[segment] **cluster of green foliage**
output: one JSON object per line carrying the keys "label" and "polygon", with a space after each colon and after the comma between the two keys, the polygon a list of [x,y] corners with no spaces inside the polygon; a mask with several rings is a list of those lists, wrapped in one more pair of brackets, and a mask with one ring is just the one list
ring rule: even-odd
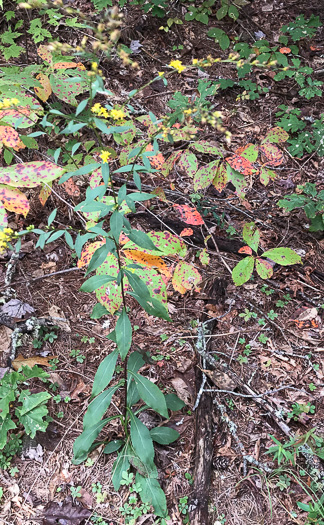
{"label": "cluster of green foliage", "polygon": [[290,211],[297,209],[303,209],[308,219],[310,219],[311,223],[309,230],[315,232],[324,230],[324,189],[318,192],[314,183],[307,182],[303,185],[296,186],[299,192],[289,195],[287,195],[282,199],[278,201],[278,206]]}

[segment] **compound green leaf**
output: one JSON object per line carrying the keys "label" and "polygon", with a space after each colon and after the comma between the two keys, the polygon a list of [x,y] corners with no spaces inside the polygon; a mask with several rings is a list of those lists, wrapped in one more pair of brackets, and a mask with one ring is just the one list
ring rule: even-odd
{"label": "compound green leaf", "polygon": [[264,166],[261,166],[259,174],[260,176],[260,182],[265,186],[267,186],[270,180],[274,180],[276,178],[277,174],[273,171],[267,168],[263,165]]}
{"label": "compound green leaf", "polygon": [[265,137],[262,142],[263,143],[276,143],[285,142],[289,139],[289,135],[286,131],[279,127],[274,127],[268,131]]}
{"label": "compound green leaf", "polygon": [[256,226],[254,222],[249,222],[251,223],[245,223],[243,229],[243,239],[250,248],[256,252],[257,252],[260,240],[260,233]]}

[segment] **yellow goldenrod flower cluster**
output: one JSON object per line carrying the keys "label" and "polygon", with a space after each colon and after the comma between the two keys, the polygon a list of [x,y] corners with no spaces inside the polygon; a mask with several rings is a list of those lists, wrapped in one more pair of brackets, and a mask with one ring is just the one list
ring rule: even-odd
{"label": "yellow goldenrod flower cluster", "polygon": [[123,110],[118,110],[114,109],[109,112],[109,117],[110,117],[115,120],[120,120],[124,118],[126,116]]}
{"label": "yellow goldenrod flower cluster", "polygon": [[105,118],[108,118],[109,116],[109,111],[99,103],[97,103],[92,106],[91,111],[99,116],[101,116]]}
{"label": "yellow goldenrod flower cluster", "polygon": [[5,228],[0,231],[0,253],[2,253],[8,246],[8,244],[13,237],[14,235],[14,231],[10,228]]}
{"label": "yellow goldenrod flower cluster", "polygon": [[180,60],[174,60],[170,62],[169,66],[172,67],[178,71],[178,73],[180,73],[186,69],[186,65],[185,67]]}
{"label": "yellow goldenrod flower cluster", "polygon": [[203,67],[210,67],[214,64],[220,62],[221,62],[221,58],[214,58],[210,55],[209,54],[206,58],[202,59],[192,59],[192,64],[195,65]]}
{"label": "yellow goldenrod flower cluster", "polygon": [[108,163],[109,158],[111,154],[110,152],[106,151],[102,151],[100,157],[103,163]]}
{"label": "yellow goldenrod flower cluster", "polygon": [[0,102],[0,110],[5,109],[7,109],[11,107],[12,106],[19,104],[19,99],[15,98],[9,99],[10,98],[5,98],[1,101]]}

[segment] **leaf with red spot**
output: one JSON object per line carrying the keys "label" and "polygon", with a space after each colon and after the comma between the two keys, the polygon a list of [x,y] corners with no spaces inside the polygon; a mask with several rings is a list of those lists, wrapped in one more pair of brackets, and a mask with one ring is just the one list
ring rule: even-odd
{"label": "leaf with red spot", "polygon": [[150,136],[155,135],[159,129],[162,125],[162,123],[157,124],[152,122],[152,121],[149,115],[142,115],[136,118],[136,120],[140,122],[149,129],[147,129],[147,134]]}
{"label": "leaf with red spot", "polygon": [[93,189],[99,186],[104,184],[103,182],[101,170],[101,166],[93,171],[89,179],[89,184],[91,189]]}
{"label": "leaf with red spot", "polygon": [[271,143],[267,143],[260,146],[260,150],[266,158],[266,164],[267,164],[274,167],[277,166],[281,165],[284,159],[284,156],[282,151],[275,145]]}
{"label": "leaf with red spot", "polygon": [[50,195],[52,190],[52,182],[51,182],[47,184],[42,184],[41,190],[39,194],[39,200],[42,205],[43,206],[44,206]]}
{"label": "leaf with red spot", "polygon": [[191,228],[185,228],[181,231],[180,236],[180,237],[191,236],[192,236],[194,232],[193,231]]}
{"label": "leaf with red spot", "polygon": [[[152,156],[149,156],[147,157],[152,167],[156,169],[161,169],[165,161],[165,159],[163,155],[160,152]],[[145,150],[146,152],[150,152],[154,151],[153,145],[152,144],[148,144]]]}
{"label": "leaf with red spot", "polygon": [[80,191],[79,187],[75,184],[72,178],[70,178],[62,184],[63,187],[67,194],[73,197],[76,197],[80,195]]}
{"label": "leaf with red spot", "polygon": [[180,156],[182,152],[183,151],[179,151],[171,154],[167,160],[165,162],[160,171],[161,174],[165,177],[167,177],[171,171],[175,163]]}
{"label": "leaf with red spot", "polygon": [[258,146],[255,145],[251,143],[248,144],[239,148],[235,151],[235,154],[244,158],[252,163],[253,163],[257,160],[258,154]]}
{"label": "leaf with red spot", "polygon": [[200,225],[204,224],[204,221],[202,217],[198,211],[194,208],[189,206],[190,205],[179,205],[175,204],[174,207],[179,213],[181,218],[186,224],[195,225]]}
{"label": "leaf with red spot", "polygon": [[124,250],[124,254],[126,258],[134,262],[151,268],[155,268],[159,270],[163,274],[168,276],[170,273],[166,264],[161,257],[155,255],[147,254],[141,251],[137,250]]}
{"label": "leaf with red spot", "polygon": [[196,155],[195,155],[191,152],[189,150],[185,150],[182,154],[179,161],[178,162],[178,168],[183,171],[190,177],[194,177],[195,174],[198,168],[198,163]]}
{"label": "leaf with red spot", "polygon": [[[148,233],[148,237],[151,239],[157,250],[152,250],[142,249],[141,252],[159,256],[176,256],[185,257],[187,253],[187,249],[185,244],[183,240],[178,238],[178,237],[170,232],[167,231],[163,232],[153,231]],[[137,245],[131,241],[127,242],[127,240],[124,249],[138,249]],[[120,235],[120,243],[123,244],[128,237]]]}
{"label": "leaf with red spot", "polygon": [[207,266],[208,265],[210,261],[210,257],[206,249],[204,249],[200,252],[199,257],[199,259],[201,263],[205,266]]}
{"label": "leaf with red spot", "polygon": [[200,168],[195,174],[193,183],[194,185],[194,190],[197,191],[201,189],[207,188],[213,181],[217,172],[220,160],[218,159]]}
{"label": "leaf with red spot", "polygon": [[236,171],[240,173],[245,176],[247,176],[251,175],[256,171],[253,165],[250,161],[239,155],[233,155],[232,157],[226,158],[226,162]]}
{"label": "leaf with red spot", "polygon": [[279,143],[288,141],[289,135],[286,131],[279,127],[275,127],[271,129],[270,129],[265,136],[261,144],[270,142],[271,143]]}
{"label": "leaf with red spot", "polygon": [[84,70],[86,69],[82,63],[68,62],[59,62],[54,64],[54,69],[57,70],[64,69],[64,70],[72,68],[76,68],[79,70]]}
{"label": "leaf with red spot", "polygon": [[0,199],[3,203],[4,207],[9,211],[14,212],[18,214],[22,214],[26,217],[29,211],[29,202],[26,196],[20,191],[15,188],[7,186],[0,184]]}
{"label": "leaf with red spot", "polygon": [[245,246],[241,247],[238,251],[238,253],[243,254],[252,255],[252,249],[248,246]]}
{"label": "leaf with red spot", "polygon": [[190,148],[194,148],[197,152],[214,155],[219,155],[217,156],[223,157],[223,155],[221,151],[215,146],[204,140],[199,140],[201,141],[197,141],[190,144]]}
{"label": "leaf with red spot", "polygon": [[273,268],[272,264],[268,261],[264,260],[260,258],[256,258],[256,262],[255,264],[256,270],[259,276],[263,279],[268,279],[272,277],[273,273]]}
{"label": "leaf with red spot", "polygon": [[80,259],[78,260],[77,267],[80,268],[85,267],[83,266],[88,266],[94,253],[104,244],[104,241],[97,241],[93,243],[92,243],[87,246],[83,248]]}
{"label": "leaf with red spot", "polygon": [[161,187],[157,187],[152,191],[152,195],[156,195],[161,201],[166,202],[167,202],[167,199],[164,191]]}
{"label": "leaf with red spot", "polygon": [[0,229],[3,228],[7,227],[8,223],[8,219],[3,202],[0,199]]}
{"label": "leaf with red spot", "polygon": [[121,122],[122,125],[126,125],[128,129],[120,133],[114,133],[113,136],[116,143],[122,145],[126,146],[132,142],[136,135],[137,131],[133,121],[130,120],[126,121],[126,120]]}
{"label": "leaf with red spot", "polygon": [[239,286],[243,284],[249,280],[252,274],[254,266],[254,257],[247,257],[243,259],[242,259],[234,268],[232,272],[232,277],[234,282],[236,286]]}
{"label": "leaf with red spot", "polygon": [[235,170],[231,168],[229,164],[226,163],[226,170],[228,181],[229,182],[230,182],[235,186],[236,192],[239,197],[243,198],[246,196],[245,195],[244,191],[248,184],[247,179],[242,174]]}
{"label": "leaf with red spot", "polygon": [[63,175],[65,171],[64,168],[62,168],[49,161],[36,161],[34,162],[28,162],[0,168],[0,183],[8,184],[14,187],[29,187],[27,188],[35,187],[45,182],[47,183],[52,181]]}
{"label": "leaf with red spot", "polygon": [[250,248],[256,252],[257,252],[260,240],[260,232],[253,221],[249,223],[245,223],[243,228],[243,232],[242,233],[243,239]]}
{"label": "leaf with red spot", "polygon": [[[89,90],[89,78],[86,71],[80,71],[76,72],[74,71],[60,70],[55,72],[55,75],[50,75],[50,81],[53,92],[59,99],[74,106],[78,104],[76,97],[77,96]],[[81,79],[77,81],[71,81],[71,76]]]}
{"label": "leaf with red spot", "polygon": [[221,192],[226,186],[228,181],[228,178],[227,169],[224,163],[222,162],[218,168],[216,172],[216,174],[212,182],[213,186],[215,187],[217,191]]}
{"label": "leaf with red spot", "polygon": [[[174,129],[172,132],[172,138],[174,142],[185,140],[188,141],[188,140],[192,140],[192,137],[196,134],[197,130],[198,129],[194,126],[186,126],[181,129]],[[169,140],[167,137],[163,139],[167,142],[169,142]]]}
{"label": "leaf with red spot", "polygon": [[167,300],[166,286],[164,280],[168,280],[170,276],[161,275],[152,268],[142,268],[138,269],[130,268],[126,269],[137,275],[144,283],[148,288],[152,297],[160,301],[161,303],[166,304]]}
{"label": "leaf with red spot", "polygon": [[[122,295],[121,285],[117,285],[117,281],[112,281],[105,284],[96,290],[96,296],[98,301],[112,314],[113,314],[118,310],[121,305],[123,300]],[[96,271],[96,275],[108,275],[113,277],[117,277],[119,273],[118,259],[113,254],[109,254],[104,262],[98,267]],[[128,290],[128,281],[125,277],[123,281],[124,291]],[[90,258],[91,260],[92,253]]]}
{"label": "leaf with red spot", "polygon": [[260,182],[265,186],[267,186],[270,180],[274,180],[275,179],[277,175],[274,171],[270,170],[265,166],[263,164],[260,169]]}
{"label": "leaf with red spot", "polygon": [[44,61],[51,65],[52,65],[53,61],[52,54],[47,45],[40,45],[37,50],[37,53],[40,57]]}
{"label": "leaf with red spot", "polygon": [[52,92],[50,81],[48,77],[48,76],[43,73],[39,73],[36,77],[36,78],[40,83],[43,87],[39,87],[35,86],[34,89],[35,93],[43,102],[47,101]]}
{"label": "leaf with red spot", "polygon": [[177,265],[173,273],[172,282],[174,289],[182,294],[184,294],[188,291],[196,288],[201,281],[201,276],[197,269],[185,261],[180,261]]}
{"label": "leaf with red spot", "polygon": [[17,124],[16,128],[23,128],[32,127],[36,122],[38,118],[35,112],[34,112],[28,107],[19,107],[15,109],[8,109],[0,110],[0,120],[5,123],[14,125]]}
{"label": "leaf with red spot", "polygon": [[13,148],[17,148],[19,146],[20,140],[18,132],[10,126],[0,126],[0,142],[4,144],[5,146]]}
{"label": "leaf with red spot", "polygon": [[271,249],[262,254],[262,257],[265,257],[271,260],[280,265],[285,266],[297,264],[302,264],[301,258],[293,249],[282,247]]}
{"label": "leaf with red spot", "polygon": [[[142,140],[137,142],[129,144],[121,149],[119,155],[119,162],[120,166],[124,166],[128,164],[129,164],[129,154],[136,148],[142,148],[144,145],[146,141]],[[112,154],[109,159],[109,161],[112,157]],[[135,158],[133,157],[132,161]],[[108,147],[107,150],[109,151]]]}

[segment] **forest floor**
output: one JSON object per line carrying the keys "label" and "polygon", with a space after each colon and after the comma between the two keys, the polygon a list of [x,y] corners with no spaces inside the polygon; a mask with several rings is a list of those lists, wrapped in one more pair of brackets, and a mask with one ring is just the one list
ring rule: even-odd
{"label": "forest floor", "polygon": [[[195,457],[195,403],[202,382],[197,372],[198,360],[195,346],[199,324],[207,319],[216,319],[209,349],[213,357],[233,370],[242,382],[258,394],[269,392],[264,397],[273,408],[273,414],[250,397],[219,368],[216,384],[209,379],[205,385],[213,399],[213,466],[210,487],[210,523],[232,525],[303,525],[306,514],[297,507],[297,501],[307,503],[310,499],[302,488],[299,479],[309,486],[312,477],[301,454],[296,465],[279,466],[267,452],[274,443],[270,435],[285,443],[287,439],[277,421],[285,422],[292,435],[305,433],[316,426],[316,434],[324,438],[324,397],[323,332],[320,307],[324,302],[324,240],[322,234],[307,232],[307,219],[301,210],[287,214],[275,204],[284,195],[305,182],[324,183],[324,162],[314,154],[298,159],[285,153],[285,162],[277,169],[278,177],[266,188],[256,181],[249,188],[244,202],[229,188],[220,193],[209,188],[195,204],[209,222],[214,234],[238,241],[244,223],[254,221],[261,230],[261,248],[288,246],[302,255],[303,266],[277,268],[272,278],[266,281],[256,278],[241,287],[235,287],[229,272],[239,260],[238,254],[209,250],[211,261],[203,270],[203,284],[200,290],[184,296],[174,291],[168,294],[171,323],[151,317],[133,302],[130,315],[135,326],[134,345],[151,354],[153,362],[146,365],[145,375],[168,392],[175,392],[187,405],[173,415],[169,423],[180,432],[180,439],[170,446],[156,446],[156,458],[161,484],[167,496],[170,524],[188,523],[186,504],[192,490],[192,475]],[[101,446],[90,454],[91,461],[77,466],[71,463],[73,442],[82,430],[82,418],[88,402],[95,373],[100,362],[114,346],[106,337],[113,325],[113,317],[90,321],[90,314],[96,301],[95,296],[78,291],[84,279],[84,269],[77,269],[75,256],[61,238],[42,250],[35,250],[36,238],[22,243],[22,254],[11,282],[17,299],[32,306],[38,318],[53,316],[63,318],[52,342],[41,340],[37,350],[29,338],[19,350],[26,358],[36,355],[58,359],[50,374],[62,402],[50,402],[50,414],[53,419],[45,433],[38,433],[33,441],[26,438],[23,451],[13,459],[11,467],[17,467],[11,477],[8,470],[0,471],[0,484],[6,489],[0,512],[0,524],[35,525],[42,522],[45,504],[55,501],[74,501],[72,487],[81,487],[75,508],[90,509],[84,517],[42,523],[127,523],[119,510],[129,499],[128,487],[115,493],[110,476],[114,455],[106,456]],[[190,63],[192,58],[226,56],[213,41],[206,38],[208,27],[196,22],[186,22],[168,33],[159,30],[162,21],[145,15],[138,7],[125,11],[122,41],[128,47],[133,39],[142,44],[136,57],[140,69],[132,71],[113,61],[101,64],[107,88],[119,96],[144,84],[174,58]],[[216,95],[216,106],[224,115],[224,125],[232,134],[231,146],[226,146],[220,134],[207,127],[201,130],[199,139],[211,139],[231,151],[245,144],[259,142],[276,121],[275,113],[279,104],[302,104],[303,116],[317,118],[323,112],[324,102],[318,97],[309,101],[298,98],[288,82],[277,86],[271,77],[260,72],[253,79],[271,90],[257,100],[237,100],[238,90],[234,87]],[[277,42],[279,28],[300,13],[321,15],[320,7],[303,2],[259,0],[244,8],[238,22],[218,22],[211,16],[209,26],[218,25],[234,38],[249,42],[254,40],[255,32],[262,31],[270,42]],[[166,113],[168,102],[176,90],[189,97],[197,91],[198,74],[190,72],[170,78],[168,86],[158,83],[145,88],[138,100],[142,107],[158,116]],[[22,226],[43,227],[51,210],[58,208],[57,221],[63,225],[78,225],[60,197],[75,205],[78,201],[65,193],[61,186],[54,186],[59,196],[52,193],[44,208],[30,191],[31,211]],[[147,176],[142,182],[148,187],[161,186],[178,203],[177,189],[188,196],[194,192],[190,179],[174,171],[167,180]],[[9,329],[2,326],[0,366],[7,367]],[[59,37],[76,46],[82,39],[83,33],[74,30]],[[315,406],[314,412],[290,415],[293,403]],[[134,226],[149,232],[151,221],[136,215],[131,219]],[[212,67],[209,80],[229,74],[222,64]],[[91,2],[78,0],[72,6],[91,12]],[[147,514],[138,519],[137,524],[154,524],[154,515]],[[152,212],[155,217],[166,219],[164,206],[157,205]],[[0,270],[0,283],[3,291],[7,260],[3,258]],[[108,433],[111,438],[118,438],[120,429],[112,425]],[[101,485],[102,501],[92,489],[98,481]],[[194,261],[196,250],[204,247],[188,242]],[[310,64],[320,56],[305,49]],[[173,46],[183,45],[182,51],[172,51]],[[246,460],[249,455],[256,460],[254,464]],[[324,36],[322,27],[316,43]],[[153,417],[148,412],[146,424]]]}

